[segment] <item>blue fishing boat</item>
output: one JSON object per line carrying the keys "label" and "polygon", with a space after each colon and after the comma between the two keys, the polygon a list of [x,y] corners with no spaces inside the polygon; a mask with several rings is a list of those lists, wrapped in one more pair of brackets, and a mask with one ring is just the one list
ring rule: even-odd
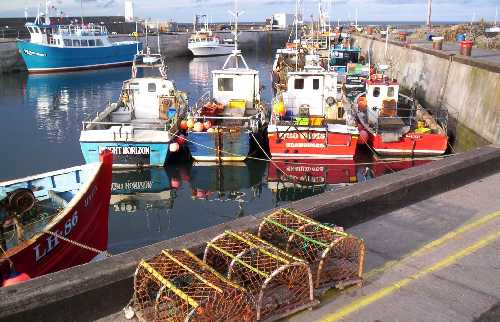
{"label": "blue fishing boat", "polygon": [[132,68],[132,78],[124,82],[118,102],[110,104],[91,121],[84,122],[80,137],[81,150],[87,163],[95,162],[100,151],[107,149],[113,151],[114,167],[136,167],[163,166],[170,154],[179,151],[180,146],[177,141],[178,127],[178,120],[182,119],[187,108],[187,94],[177,90],[173,82],[167,78],[167,68],[161,55],[147,53],[137,55]]}
{"label": "blue fishing boat", "polygon": [[220,162],[245,160],[249,154],[258,150],[252,149],[260,139],[265,125],[265,109],[260,99],[259,71],[249,68],[238,46],[237,18],[235,24],[235,48],[225,62],[222,69],[212,71],[213,86],[212,93],[207,93],[201,97],[188,118],[188,137],[187,144],[193,158],[197,161],[215,161]]}
{"label": "blue fishing boat", "polygon": [[85,25],[81,24],[59,25],[51,24],[50,18],[46,12],[44,22],[39,14],[33,23],[28,21],[25,25],[30,34],[30,40],[17,40],[17,47],[30,73],[39,73],[56,72],[108,67],[122,65],[131,64],[136,53],[142,49],[142,43],[134,41],[110,42],[106,27],[102,25],[89,24]]}

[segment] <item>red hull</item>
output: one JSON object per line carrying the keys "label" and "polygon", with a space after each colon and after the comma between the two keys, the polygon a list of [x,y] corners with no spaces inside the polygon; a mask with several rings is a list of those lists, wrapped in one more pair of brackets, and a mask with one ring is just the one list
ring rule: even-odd
{"label": "red hull", "polygon": [[318,159],[353,159],[356,152],[357,143],[358,139],[358,135],[346,133],[340,133],[309,130],[311,131],[295,131],[291,130],[286,132],[268,132],[269,146],[271,155],[273,159],[305,159],[309,158]]}
{"label": "red hull", "polygon": [[356,171],[356,163],[352,160],[333,160],[329,159],[323,160],[313,159],[315,160],[300,160],[274,161],[270,163],[268,173],[268,182],[277,182],[277,181],[309,185],[334,184],[348,184],[357,182]]}
{"label": "red hull", "polygon": [[[67,207],[45,228],[76,242],[101,250],[106,250],[108,241],[108,214],[111,189],[112,163],[112,156],[110,152],[102,156],[102,161],[95,176],[82,186],[82,188]],[[88,262],[95,257],[96,253],[82,248],[45,233],[40,233],[9,251],[5,255],[12,261],[17,272],[27,274],[32,278]],[[0,271],[4,277],[10,271],[6,261],[2,261]],[[67,227],[71,227],[69,233]]]}
{"label": "red hull", "polygon": [[446,135],[434,134],[421,134],[410,132],[403,137],[399,142],[382,142],[382,139],[381,135],[377,134],[370,135],[369,143],[375,152],[380,155],[387,156],[405,156],[409,157],[428,156],[436,156],[444,154],[447,148],[448,138]]}

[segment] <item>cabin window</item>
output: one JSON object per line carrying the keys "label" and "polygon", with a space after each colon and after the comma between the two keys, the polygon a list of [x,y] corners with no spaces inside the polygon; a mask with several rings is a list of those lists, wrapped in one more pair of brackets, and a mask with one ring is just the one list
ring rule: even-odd
{"label": "cabin window", "polygon": [[387,96],[392,98],[393,96],[394,98],[394,87],[389,87],[388,89]]}
{"label": "cabin window", "polygon": [[91,47],[95,46],[95,40],[91,39],[92,40],[88,40],[88,42],[89,46],[93,46]]}
{"label": "cabin window", "polygon": [[313,90],[318,90],[319,88],[320,80],[318,79],[313,79]]}
{"label": "cabin window", "polygon": [[31,27],[27,27],[28,31],[31,33],[33,33],[34,32],[32,28]]}
{"label": "cabin window", "polygon": [[62,40],[64,41],[64,45],[67,46],[72,46],[71,40],[67,39]]}
{"label": "cabin window", "polygon": [[81,40],[81,46],[88,46],[88,41],[86,40]]}
{"label": "cabin window", "polygon": [[219,78],[218,81],[218,90],[221,91],[233,91],[233,78]]}
{"label": "cabin window", "polygon": [[295,79],[294,82],[294,89],[304,89],[304,79]]}
{"label": "cabin window", "polygon": [[380,95],[380,87],[375,87],[373,90],[373,97],[379,97]]}
{"label": "cabin window", "polygon": [[80,46],[80,40],[73,40],[72,43],[74,47]]}
{"label": "cabin window", "polygon": [[103,43],[101,39],[96,39],[96,46],[103,46]]}
{"label": "cabin window", "polygon": [[156,84],[154,83],[148,83],[148,92],[156,92]]}

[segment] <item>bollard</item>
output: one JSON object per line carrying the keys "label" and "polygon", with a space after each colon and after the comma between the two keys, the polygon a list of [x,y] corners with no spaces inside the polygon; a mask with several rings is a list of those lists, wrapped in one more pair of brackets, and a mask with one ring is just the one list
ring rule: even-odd
{"label": "bollard", "polygon": [[464,56],[471,56],[472,46],[473,46],[473,42],[469,40],[465,40],[465,41],[460,42],[460,54]]}
{"label": "bollard", "polygon": [[444,37],[434,37],[432,38],[433,44],[433,49],[438,50],[442,50],[443,46]]}

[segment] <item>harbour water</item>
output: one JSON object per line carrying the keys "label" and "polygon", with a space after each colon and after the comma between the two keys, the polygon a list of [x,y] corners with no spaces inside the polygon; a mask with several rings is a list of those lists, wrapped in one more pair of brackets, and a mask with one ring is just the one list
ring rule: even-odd
{"label": "harbour water", "polygon": [[[317,161],[313,163],[297,162],[293,164],[272,163],[256,160],[223,166],[185,162],[159,169],[148,169],[129,171],[115,171],[113,181],[113,194],[110,207],[108,252],[114,254],[147,245],[224,222],[242,216],[255,213],[312,195],[362,181],[377,176],[410,167],[424,161],[381,161],[375,164],[371,156],[367,155],[355,161]],[[83,121],[91,118],[109,102],[117,98],[123,81],[130,77],[130,67],[114,69],[45,75],[12,74],[0,76],[0,126],[5,136],[0,142],[2,154],[0,180],[21,177],[31,174],[78,165],[84,163],[78,140]],[[225,57],[179,58],[167,61],[169,78],[175,80],[178,89],[187,91],[191,105],[203,94],[211,89],[210,71],[223,65]],[[246,56],[248,65],[260,71],[261,82],[265,87],[261,97],[269,103],[271,97],[271,68],[273,56],[271,52],[264,53],[257,51]],[[288,176],[280,175],[282,169]]]}

